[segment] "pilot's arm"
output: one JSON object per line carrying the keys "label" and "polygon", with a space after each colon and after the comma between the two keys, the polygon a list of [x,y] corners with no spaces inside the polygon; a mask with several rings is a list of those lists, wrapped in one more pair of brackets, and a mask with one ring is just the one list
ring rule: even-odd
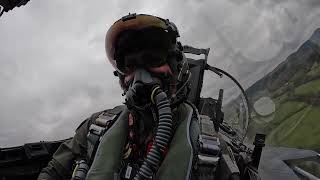
{"label": "pilot's arm", "polygon": [[38,180],[61,180],[70,179],[72,174],[73,166],[74,162],[79,158],[85,157],[87,149],[86,150],[87,144],[87,136],[86,138],[88,131],[89,123],[92,118],[92,117],[86,120],[77,128],[75,136],[71,139],[67,140],[63,143],[60,146],[54,154],[51,161],[48,163],[47,167],[43,168],[39,176],[38,175]]}

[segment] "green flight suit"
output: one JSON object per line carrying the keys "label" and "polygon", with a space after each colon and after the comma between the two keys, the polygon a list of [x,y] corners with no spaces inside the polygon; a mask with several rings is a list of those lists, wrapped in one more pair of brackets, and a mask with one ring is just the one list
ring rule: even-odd
{"label": "green flight suit", "polygon": [[[75,136],[71,139],[68,140],[61,145],[53,156],[52,160],[49,162],[47,167],[43,169],[38,178],[38,180],[54,180],[52,179],[58,180],[71,179],[73,165],[76,159],[85,158],[87,154],[87,136],[89,127],[98,117],[102,112],[94,113],[90,118],[87,119],[77,128]],[[200,132],[200,129],[196,118],[192,118],[190,122],[190,137],[191,141],[194,151],[193,150],[194,158],[197,153],[197,144],[196,144],[198,136]],[[178,127],[181,121],[179,117],[181,116],[176,116],[177,120],[174,120],[177,124],[174,126]],[[164,164],[169,163],[165,161]],[[159,172],[164,171],[160,169]]]}
{"label": "green flight suit", "polygon": [[86,156],[87,148],[87,136],[89,127],[95,120],[102,111],[94,114],[89,118],[87,119],[77,128],[75,136],[61,144],[60,146],[54,154],[51,161],[47,164],[49,165],[42,170],[37,180],[70,180],[71,178],[73,165],[76,159]]}

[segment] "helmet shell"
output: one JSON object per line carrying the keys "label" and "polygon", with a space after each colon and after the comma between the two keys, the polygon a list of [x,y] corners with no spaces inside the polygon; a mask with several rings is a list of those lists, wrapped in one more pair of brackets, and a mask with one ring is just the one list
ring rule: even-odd
{"label": "helmet shell", "polygon": [[128,15],[123,17],[117,21],[111,26],[107,32],[105,41],[105,45],[107,57],[110,62],[113,66],[118,72],[123,73],[118,69],[115,54],[115,47],[118,36],[123,32],[127,30],[141,30],[145,28],[155,27],[158,28],[164,29],[164,30],[173,32],[175,37],[175,38],[180,36],[179,35],[175,25],[168,20],[162,19],[162,18],[150,15],[142,14],[137,15],[135,14],[130,14]]}

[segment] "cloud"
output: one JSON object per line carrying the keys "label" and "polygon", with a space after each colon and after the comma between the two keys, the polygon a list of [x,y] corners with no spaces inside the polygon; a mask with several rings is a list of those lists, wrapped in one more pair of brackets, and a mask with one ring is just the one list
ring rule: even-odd
{"label": "cloud", "polygon": [[[154,14],[171,20],[178,26],[181,36],[180,40],[184,43],[203,48],[211,47],[209,63],[224,69],[234,75],[246,87],[256,81],[297,48],[307,39],[320,24],[320,10],[319,1],[278,0],[268,1],[248,0],[244,1],[236,0],[218,0],[214,1],[206,0],[196,1],[192,0],[162,1],[153,1],[139,0],[134,2],[130,1],[101,1],[90,2],[86,1],[76,3],[72,1],[30,1],[26,6],[15,9],[3,15],[0,20],[0,81],[1,85],[0,94],[0,146],[11,146],[35,141],[60,139],[70,137],[79,123],[94,112],[109,108],[119,104],[123,101],[122,93],[116,78],[112,75],[113,67],[107,63],[104,50],[104,40],[106,31],[118,18],[131,12]],[[230,83],[219,80],[206,82],[204,93],[210,94],[213,88],[222,87],[229,87]]]}

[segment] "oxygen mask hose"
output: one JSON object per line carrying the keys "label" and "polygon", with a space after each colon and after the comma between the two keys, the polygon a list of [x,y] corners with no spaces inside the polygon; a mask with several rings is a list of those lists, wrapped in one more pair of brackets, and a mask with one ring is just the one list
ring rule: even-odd
{"label": "oxygen mask hose", "polygon": [[152,177],[159,167],[160,164],[164,157],[164,153],[168,146],[172,137],[172,113],[169,100],[166,93],[158,86],[154,86],[152,90],[151,97],[151,101],[156,105],[158,113],[158,125],[157,130],[155,136],[154,142],[143,163],[138,172],[134,178],[134,180],[152,179]]}
{"label": "oxygen mask hose", "polygon": [[157,78],[152,76],[149,72],[142,68],[138,68],[135,72],[134,78],[131,84],[126,93],[126,103],[129,108],[140,110],[144,110],[142,107],[146,104],[151,104],[150,102],[156,106],[158,117],[158,124],[154,139],[154,142],[144,161],[136,175],[135,174],[134,180],[151,179],[154,174],[158,169],[162,160],[163,160],[166,150],[172,137],[173,132],[172,123],[172,111],[170,106],[170,102],[168,98],[166,93],[161,89],[161,80]]}

